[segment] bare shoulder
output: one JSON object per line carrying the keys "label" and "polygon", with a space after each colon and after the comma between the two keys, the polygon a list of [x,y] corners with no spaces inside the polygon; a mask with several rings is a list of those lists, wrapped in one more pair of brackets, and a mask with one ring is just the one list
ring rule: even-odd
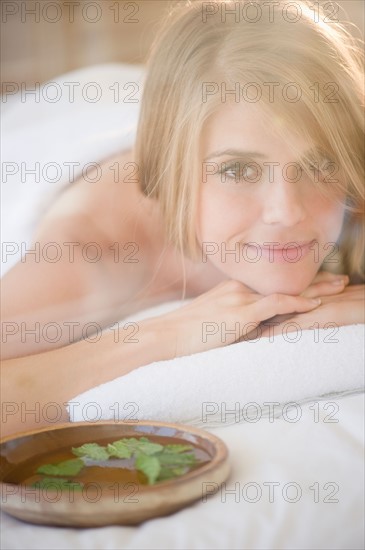
{"label": "bare shoulder", "polygon": [[145,205],[143,196],[138,187],[138,181],[135,174],[136,170],[133,160],[132,151],[124,151],[101,162],[93,169],[63,190],[46,212],[40,221],[37,228],[37,234],[43,233],[50,227],[64,228],[65,232],[84,233],[103,243],[113,242],[124,228],[130,228],[133,222],[135,232],[138,226],[137,219],[144,219],[137,214]]}
{"label": "bare shoulder", "polygon": [[[104,327],[121,319],[134,307],[135,297],[141,289],[149,272],[146,254],[137,254],[145,249],[143,233],[138,225],[136,230],[133,216],[128,215],[138,202],[136,190],[116,188],[106,176],[93,188],[89,182],[79,181],[63,192],[45,214],[31,237],[39,252],[36,258],[31,254],[15,265],[3,279],[5,300],[2,300],[2,317],[13,322],[19,320],[32,326],[36,323],[58,322],[61,327],[66,320],[77,323],[75,338],[81,338],[82,333],[77,332],[83,323],[91,321]],[[31,349],[34,354],[34,346],[24,346],[17,348],[11,346],[7,348],[8,358],[17,353],[27,354]],[[46,342],[36,349],[44,352],[50,347]],[[58,345],[70,343],[64,333]]]}
{"label": "bare shoulder", "polygon": [[[124,205],[128,207],[131,200],[135,199],[138,192],[137,182],[134,178],[131,183],[123,177],[125,167],[130,165],[133,169],[133,159],[131,151],[125,151],[96,164],[96,166],[84,173],[74,182],[65,186],[56,199],[48,208],[39,224],[48,223],[52,221],[81,218],[85,220],[88,216],[96,226],[100,219],[106,218],[109,222],[113,221],[113,215],[117,213],[117,208]],[[118,199],[123,197],[123,202]]]}
{"label": "bare shoulder", "polygon": [[76,275],[94,281],[104,289],[108,287],[110,295],[115,302],[125,302],[127,294],[132,296],[145,285],[150,274],[158,241],[163,239],[163,231],[155,204],[143,195],[139,188],[138,181],[132,171],[135,167],[131,151],[127,151],[104,160],[100,165],[98,178],[94,178],[95,174],[89,174],[89,180],[95,179],[94,183],[81,178],[65,190],[48,210],[41,221],[34,236],[34,241],[56,240],[60,242],[68,240],[78,244],[76,250],[82,250],[87,253],[99,255],[99,262],[83,262],[83,270],[76,270]]}
{"label": "bare shoulder", "polygon": [[[107,285],[112,302],[126,315],[134,307],[149,307],[153,300],[174,299],[181,292],[181,258],[167,238],[165,225],[158,201],[145,196],[140,189],[132,152],[129,151],[112,157],[100,164],[101,178],[94,184],[86,181],[79,181],[65,191],[47,213],[40,228],[43,238],[57,232],[61,238],[72,235],[72,240],[85,246],[90,245],[90,251],[99,252],[100,262],[84,266],[83,277],[97,282],[103,293]],[[62,234],[62,226],[66,234]]]}

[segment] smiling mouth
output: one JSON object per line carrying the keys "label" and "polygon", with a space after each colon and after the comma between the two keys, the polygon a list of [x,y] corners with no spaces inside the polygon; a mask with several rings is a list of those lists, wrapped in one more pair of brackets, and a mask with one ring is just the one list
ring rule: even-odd
{"label": "smiling mouth", "polygon": [[307,256],[316,240],[315,239],[310,241],[289,241],[288,243],[284,244],[276,242],[265,242],[262,246],[254,242],[244,244],[243,246],[257,255],[257,259],[264,258],[262,259],[267,259],[271,262],[286,262],[293,263],[297,262],[306,256]]}

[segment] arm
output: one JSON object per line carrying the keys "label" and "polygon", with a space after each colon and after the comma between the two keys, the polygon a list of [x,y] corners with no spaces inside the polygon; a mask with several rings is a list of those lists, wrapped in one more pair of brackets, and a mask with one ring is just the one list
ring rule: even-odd
{"label": "arm", "polygon": [[104,332],[99,340],[94,343],[83,341],[45,353],[3,361],[1,365],[1,400],[2,404],[1,427],[1,436],[28,430],[54,426],[56,417],[58,422],[66,422],[68,418],[65,406],[70,399],[92,387],[126,374],[142,365],[171,357],[172,353],[162,331],[156,331],[154,322],[147,320],[138,324],[138,332],[135,336],[138,342],[117,341],[115,332]]}
{"label": "arm", "polygon": [[238,338],[230,333],[227,339],[218,331],[209,332],[208,338],[201,337],[205,324],[217,326],[239,324],[242,328],[249,322],[258,325],[262,320],[270,318],[276,314],[283,314],[294,311],[307,311],[319,305],[304,297],[281,295],[262,296],[248,291],[246,286],[236,281],[229,281],[221,284],[179,309],[158,317],[148,319],[138,323],[137,342],[114,342],[114,333],[105,332],[99,340],[94,343],[83,341],[41,354],[4,361],[1,366],[2,435],[48,426],[47,404],[53,403],[51,426],[55,423],[55,410],[60,412],[57,422],[67,421],[66,403],[75,396],[91,388],[125,374],[143,365],[153,362],[204,351],[232,343]]}

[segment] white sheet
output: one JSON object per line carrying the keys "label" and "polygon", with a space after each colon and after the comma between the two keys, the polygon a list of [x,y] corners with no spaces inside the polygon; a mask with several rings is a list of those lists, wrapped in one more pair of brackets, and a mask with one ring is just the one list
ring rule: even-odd
{"label": "white sheet", "polygon": [[[99,163],[106,158],[131,147],[135,139],[145,70],[143,66],[111,63],[84,68],[62,75],[48,83],[42,84],[38,98],[18,94],[1,103],[1,200],[2,204],[1,229],[1,277],[19,261],[31,244],[31,238],[39,218],[62,189],[77,179],[89,163]],[[58,91],[60,95],[57,102],[48,101]]]}
{"label": "white sheet", "polygon": [[[357,395],[332,401],[338,404],[338,411],[329,419],[339,422],[326,422],[325,417],[334,411],[332,407],[325,409],[326,401],[302,405],[302,417],[297,423],[291,423],[281,418],[270,423],[269,418],[262,418],[259,422],[235,424],[207,430],[224,440],[229,447],[232,472],[226,484],[226,491],[239,489],[239,497],[227,492],[224,500],[224,490],[207,498],[206,502],[200,501],[168,517],[151,520],[138,527],[110,527],[95,529],[82,529],[54,528],[30,525],[2,515],[1,549],[38,550],[52,548],[59,550],[174,549],[290,550],[359,549],[364,548],[364,470],[363,466],[364,422],[364,395]],[[274,488],[274,502],[269,501],[269,483],[279,483]],[[296,497],[296,486],[303,492],[297,502],[285,502]],[[258,502],[248,502],[255,498],[256,487],[263,492]],[[323,502],[326,498],[339,502]]]}

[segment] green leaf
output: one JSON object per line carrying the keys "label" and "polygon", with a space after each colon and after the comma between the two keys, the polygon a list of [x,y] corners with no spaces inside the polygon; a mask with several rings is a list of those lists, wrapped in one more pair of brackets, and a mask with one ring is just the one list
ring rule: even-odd
{"label": "green leaf", "polygon": [[110,444],[108,444],[107,449],[109,456],[114,457],[122,458],[126,458],[127,459],[131,457],[132,453],[132,452],[125,443],[121,440],[120,440]]}
{"label": "green leaf", "polygon": [[82,483],[73,481],[63,478],[58,478],[44,477],[44,478],[32,484],[32,487],[36,488],[45,489],[53,489],[51,488],[58,489],[70,489],[78,491],[81,491],[84,485]]}
{"label": "green leaf", "polygon": [[190,445],[174,444],[164,445],[164,453],[180,453],[193,450],[193,447]]}
{"label": "green leaf", "polygon": [[72,452],[77,456],[89,458],[93,460],[106,460],[109,458],[109,454],[107,448],[99,445],[96,443],[87,443],[77,448],[72,448]]}
{"label": "green leaf", "polygon": [[138,446],[138,451],[139,451],[147,455],[154,455],[162,451],[164,447],[160,444],[154,443],[147,441],[146,442],[142,441],[141,441]]}
{"label": "green leaf", "polygon": [[136,469],[144,473],[148,480],[148,484],[152,485],[155,483],[159,475],[161,468],[160,462],[157,457],[143,454],[144,453],[139,453],[136,459],[135,465]]}
{"label": "green leaf", "polygon": [[60,476],[73,476],[78,474],[84,466],[84,462],[80,459],[73,459],[65,461],[56,464],[46,464],[41,466],[37,469],[36,473],[49,475]]}
{"label": "green leaf", "polygon": [[129,437],[131,438],[123,438],[117,441],[120,441],[127,445],[128,447],[132,449],[138,447],[140,440],[133,437]]}
{"label": "green leaf", "polygon": [[161,468],[160,474],[159,475],[157,481],[163,481],[171,479],[176,477],[176,476],[173,472],[173,471],[167,468]]}
{"label": "green leaf", "polygon": [[[96,461],[107,461],[111,457],[126,459],[135,458],[135,468],[145,475],[150,485],[160,481],[185,474],[194,465],[199,462],[195,456],[191,445],[178,444],[162,445],[151,441],[146,437],[137,438],[131,437],[118,440],[104,447],[96,443],[88,443],[76,448],[71,448],[74,455]],[[38,468],[37,473],[49,476],[75,476],[87,465],[80,457],[55,464],[46,464]],[[57,479],[49,477],[42,480],[33,486],[43,487],[57,483]],[[71,487],[72,481],[58,478],[59,486]],[[76,485],[82,487],[82,483]]]}
{"label": "green leaf", "polygon": [[124,446],[129,450],[130,454],[125,458],[129,458],[134,453],[141,452],[147,455],[153,455],[157,453],[162,451],[164,447],[159,444],[150,442],[147,438],[143,437],[139,439],[133,438],[124,438],[120,440],[113,442],[110,446],[118,448]]}
{"label": "green leaf", "polygon": [[160,462],[162,466],[169,466],[167,465],[174,466],[186,466],[196,464],[197,460],[193,453],[178,454],[168,453],[162,453],[159,457]]}

